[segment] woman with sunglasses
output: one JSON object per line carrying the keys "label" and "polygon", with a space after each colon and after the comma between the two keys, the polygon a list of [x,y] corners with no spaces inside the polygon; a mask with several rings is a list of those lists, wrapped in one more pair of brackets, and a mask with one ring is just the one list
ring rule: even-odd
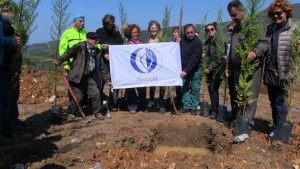
{"label": "woman with sunglasses", "polygon": [[291,19],[293,15],[294,7],[288,1],[284,0],[275,0],[269,7],[267,10],[267,15],[273,22],[267,26],[266,31],[266,39],[260,43],[249,53],[248,58],[253,59],[264,54],[266,55],[265,64],[264,76],[263,78],[264,82],[267,86],[269,98],[271,104],[273,123],[272,131],[268,134],[271,138],[276,134],[276,130],[278,126],[285,122],[288,111],[287,106],[285,102],[288,96],[288,94],[285,88],[291,66],[290,58],[291,56],[291,42],[295,25],[293,24]]}
{"label": "woman with sunglasses", "polygon": [[210,97],[211,103],[211,111],[210,118],[215,120],[218,114],[219,102],[219,88],[222,81],[222,79],[221,74],[225,74],[220,72],[222,70],[221,68],[223,64],[224,66],[225,59],[218,56],[217,51],[216,37],[217,33],[217,27],[215,23],[211,23],[207,25],[206,26],[206,33],[208,37],[208,38],[204,44],[207,48],[206,53],[206,57],[208,57],[208,65],[206,69],[204,70],[206,74],[207,78],[207,85]]}

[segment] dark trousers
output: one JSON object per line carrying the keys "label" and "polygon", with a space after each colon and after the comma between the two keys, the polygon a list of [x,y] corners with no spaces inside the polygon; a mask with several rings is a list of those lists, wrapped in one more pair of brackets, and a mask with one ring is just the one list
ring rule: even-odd
{"label": "dark trousers", "polygon": [[12,123],[10,111],[10,104],[11,98],[10,100],[11,95],[10,84],[10,76],[8,71],[6,72],[0,72],[0,138],[4,137],[7,138],[11,138],[12,136]]}
{"label": "dark trousers", "polygon": [[212,74],[208,74],[210,75],[207,75],[208,80],[207,81],[207,85],[210,97],[211,103],[211,112],[218,113],[219,101],[219,88],[222,81],[222,79],[218,77],[214,77],[214,75]]}
{"label": "dark trousers", "polygon": [[[140,110],[144,110],[146,107],[146,87],[141,87],[137,88],[130,88],[126,89],[126,99],[129,111],[130,110],[135,110],[139,109]],[[137,89],[138,95],[136,92]]]}
{"label": "dark trousers", "polygon": [[275,87],[270,85],[267,85],[268,93],[269,98],[272,111],[272,116],[274,125],[273,126],[275,129],[278,125],[279,124],[285,122],[288,111],[287,107],[285,104],[285,98],[286,100],[288,96],[286,91],[283,89],[279,87]]}
{"label": "dark trousers", "polygon": [[[252,84],[249,91],[253,94],[250,97],[250,99],[254,100],[253,102],[249,104],[246,108],[246,117],[248,117],[249,121],[249,123],[252,127],[254,124],[254,119],[257,108],[257,101],[261,82],[262,68],[261,66],[257,68],[255,72],[248,80],[252,79]],[[228,78],[229,88],[230,93],[234,96],[230,99],[234,102],[237,100],[237,94],[236,87],[238,84],[239,76],[241,72],[239,71],[235,71],[231,76],[233,77]],[[236,110],[232,113],[236,113],[235,117],[236,116],[240,116],[241,108],[242,107],[238,107],[236,103],[234,103],[233,102],[234,106],[233,110]],[[230,89],[232,90],[234,91],[230,91]]]}
{"label": "dark trousers", "polygon": [[[88,76],[84,76],[81,81],[80,83],[76,83],[69,81],[70,86],[75,95],[76,96],[79,103],[81,102],[83,98],[86,93],[92,98],[92,101],[93,113],[101,113],[102,107],[99,89],[98,90],[97,85],[95,81],[92,77]],[[75,114],[77,110],[77,106],[73,99],[72,99],[69,106],[69,113]]]}
{"label": "dark trousers", "polygon": [[11,88],[11,92],[10,109],[11,116],[13,119],[17,119],[19,116],[18,102],[20,93],[20,88],[19,75],[15,75],[17,76],[16,79],[17,80],[16,85],[14,88]]}
{"label": "dark trousers", "polygon": [[118,89],[114,89],[112,92],[110,89],[109,96],[109,106],[112,110],[112,108],[117,109],[118,109],[118,102],[117,104],[118,94],[119,90]]}

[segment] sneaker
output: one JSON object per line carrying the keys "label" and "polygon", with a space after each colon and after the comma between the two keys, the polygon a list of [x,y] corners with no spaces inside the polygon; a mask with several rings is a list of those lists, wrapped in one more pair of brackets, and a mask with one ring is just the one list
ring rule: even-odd
{"label": "sneaker", "polygon": [[150,107],[154,106],[155,102],[154,104],[154,101],[149,101],[147,105],[148,108],[152,108]]}
{"label": "sneaker", "polygon": [[95,118],[99,119],[100,120],[104,120],[104,116],[100,113],[95,113]]}
{"label": "sneaker", "polygon": [[198,110],[195,109],[191,110],[191,115],[195,115],[196,117],[197,113],[197,111]]}
{"label": "sneaker", "polygon": [[211,119],[216,119],[217,115],[215,112],[212,112],[210,116]]}
{"label": "sneaker", "polygon": [[184,108],[181,108],[178,112],[178,114],[183,114],[189,112],[189,110]]}
{"label": "sneaker", "polygon": [[67,116],[69,119],[75,119],[76,117],[74,114],[68,113]]}
{"label": "sneaker", "polygon": [[236,143],[244,142],[245,140],[249,138],[249,135],[247,134],[240,134],[242,135],[235,136],[233,141]]}
{"label": "sneaker", "polygon": [[113,107],[111,109],[112,112],[118,112],[118,109]]}
{"label": "sneaker", "polygon": [[167,111],[165,107],[160,107],[159,109],[159,113],[166,113]]}
{"label": "sneaker", "polygon": [[131,114],[135,114],[136,112],[136,110],[131,110],[129,111]]}

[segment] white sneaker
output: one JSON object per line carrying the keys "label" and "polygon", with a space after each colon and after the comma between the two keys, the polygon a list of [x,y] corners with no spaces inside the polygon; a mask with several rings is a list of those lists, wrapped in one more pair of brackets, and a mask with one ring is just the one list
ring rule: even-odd
{"label": "white sneaker", "polygon": [[239,143],[244,141],[249,138],[249,135],[247,134],[240,134],[242,135],[235,136],[233,141],[236,143]]}
{"label": "white sneaker", "polygon": [[131,114],[135,114],[136,112],[136,110],[131,110],[129,111]]}
{"label": "white sneaker", "polygon": [[149,101],[147,105],[148,108],[150,108],[154,105],[154,101]]}

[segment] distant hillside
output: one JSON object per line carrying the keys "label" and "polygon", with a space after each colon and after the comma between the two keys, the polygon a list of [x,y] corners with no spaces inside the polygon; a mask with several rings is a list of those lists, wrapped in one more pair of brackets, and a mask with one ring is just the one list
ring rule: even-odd
{"label": "distant hillside", "polygon": [[[49,55],[49,52],[47,47],[47,43],[36,43],[38,44],[33,44],[28,46],[27,50],[24,52],[23,56],[45,56]],[[295,22],[297,18],[299,21],[300,15],[300,3],[296,3],[294,4],[295,10],[295,14],[293,18],[293,19]],[[143,30],[141,33],[140,38],[145,42],[147,42],[148,41],[149,33],[147,30]],[[268,24],[271,22],[269,18],[268,19],[266,15],[264,15],[264,16],[263,21],[264,24]],[[201,26],[197,25],[196,28],[197,30],[201,29],[199,27]],[[171,39],[171,33],[169,33],[169,39]],[[265,14],[266,12],[266,10],[263,10],[263,13]],[[224,23],[228,23],[228,20],[227,22]],[[227,14],[226,12],[225,14]]]}

